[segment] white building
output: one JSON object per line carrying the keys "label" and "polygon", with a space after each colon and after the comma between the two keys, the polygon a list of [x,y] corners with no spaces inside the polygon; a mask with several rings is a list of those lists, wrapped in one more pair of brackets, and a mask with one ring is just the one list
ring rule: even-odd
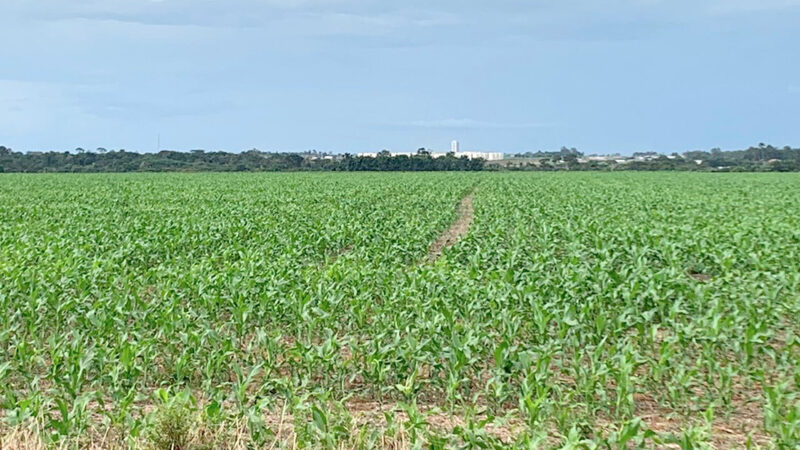
{"label": "white building", "polygon": [[453,140],[451,143],[451,152],[455,153],[459,153],[459,147],[460,149],[459,143],[457,140]]}
{"label": "white building", "polygon": [[[495,161],[504,159],[504,154],[500,152],[487,152],[465,151],[452,151],[452,152],[456,158],[466,157],[469,159],[476,159],[481,158],[487,161]],[[390,156],[406,156],[411,157],[417,154],[416,153],[406,152],[391,152]],[[448,153],[428,151],[432,158],[439,158],[447,156]],[[358,153],[357,156],[364,157],[377,157],[379,153],[373,153],[369,152],[367,153]],[[453,141],[451,148],[458,148],[459,145],[457,141]]]}
{"label": "white building", "polygon": [[504,154],[499,152],[484,152],[466,151],[458,152],[454,155],[459,158],[465,156],[470,159],[476,159],[481,158],[487,161],[495,161],[504,159]]}

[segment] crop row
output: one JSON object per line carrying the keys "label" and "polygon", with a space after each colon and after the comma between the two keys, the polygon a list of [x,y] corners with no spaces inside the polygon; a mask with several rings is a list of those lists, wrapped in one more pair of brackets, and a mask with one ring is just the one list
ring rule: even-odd
{"label": "crop row", "polygon": [[[142,446],[172,416],[190,418],[192,429],[215,430],[193,435],[194,444],[211,438],[212,446],[387,446],[389,441],[405,445],[556,446],[638,445],[793,446],[800,442],[800,344],[796,319],[800,310],[800,179],[792,175],[635,174],[442,174],[17,175],[0,178],[0,378],[3,393],[0,415],[7,431],[33,427],[45,442],[70,446],[107,439],[115,445]],[[434,262],[427,261],[428,246],[456,217],[456,204],[474,188],[475,218],[467,235]]]}

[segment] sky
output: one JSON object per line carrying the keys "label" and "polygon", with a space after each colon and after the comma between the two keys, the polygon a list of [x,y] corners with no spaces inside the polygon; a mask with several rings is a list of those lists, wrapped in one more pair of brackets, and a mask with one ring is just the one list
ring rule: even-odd
{"label": "sky", "polygon": [[108,148],[150,152],[161,149],[297,151],[362,152],[381,150],[448,149],[451,139],[459,139],[462,149],[512,153],[573,147],[588,153],[670,152],[713,148],[738,149],[761,142],[800,147],[800,0],[104,0],[0,0],[0,144],[22,151]]}

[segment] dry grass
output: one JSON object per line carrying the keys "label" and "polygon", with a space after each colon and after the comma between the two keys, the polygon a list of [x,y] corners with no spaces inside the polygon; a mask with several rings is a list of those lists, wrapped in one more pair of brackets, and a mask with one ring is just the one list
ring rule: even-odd
{"label": "dry grass", "polygon": [[[131,443],[127,442],[110,440],[102,441],[94,441],[86,439],[69,440],[49,445],[33,430],[20,427],[0,434],[0,450],[71,450],[76,448],[90,450],[126,450],[131,448],[145,450],[155,450],[145,439],[139,439]],[[246,450],[254,448],[245,426],[238,426],[219,435],[210,435],[208,429],[196,433],[186,450],[205,449],[226,450]],[[392,437],[381,436],[377,443],[377,447],[383,449],[408,449],[412,447],[408,436],[401,430]],[[298,445],[295,433],[283,433],[270,444],[264,447],[271,450],[279,448],[292,449],[305,448]],[[364,448],[356,432],[352,434],[351,439],[340,443],[337,448],[342,450]]]}
{"label": "dry grass", "polygon": [[[398,405],[351,399],[345,406],[350,419],[349,436],[337,444],[340,449],[364,448],[364,430],[377,432],[373,445],[382,449],[407,449],[412,447],[412,441],[403,425],[410,421],[408,416]],[[76,448],[98,450],[129,448],[129,444],[138,449],[149,450],[153,448],[144,437],[130,441],[110,430],[92,430],[77,439],[49,445],[41,438],[36,428],[18,427],[0,432],[0,450],[22,450],[71,449]],[[741,403],[733,414],[727,417],[717,417],[708,429],[708,443],[715,449],[743,448],[748,441],[765,448],[770,446],[770,439],[762,430],[762,413],[757,405]],[[226,422],[216,427],[196,422],[190,431],[189,446],[182,450],[203,450],[207,449],[242,450],[254,447],[245,422]],[[659,404],[647,396],[637,395],[637,415],[647,427],[663,436],[669,434],[679,436],[690,427],[703,427],[702,421],[682,416]],[[284,411],[265,413],[264,422],[275,433],[266,448],[285,448],[294,449],[299,447],[297,425],[303,425],[302,419]],[[442,412],[433,406],[420,406],[419,411],[425,416],[426,430],[447,434],[457,427],[465,427],[469,421],[463,416]],[[488,435],[506,444],[512,444],[526,428],[523,423],[512,421],[491,421],[484,428]],[[598,417],[595,430],[604,435],[617,427],[617,423],[609,418]],[[550,428],[545,445],[558,446],[558,433]],[[388,433],[387,413],[393,416],[397,432]],[[475,420],[483,420],[486,416],[477,416]],[[678,448],[666,444],[663,448]]]}

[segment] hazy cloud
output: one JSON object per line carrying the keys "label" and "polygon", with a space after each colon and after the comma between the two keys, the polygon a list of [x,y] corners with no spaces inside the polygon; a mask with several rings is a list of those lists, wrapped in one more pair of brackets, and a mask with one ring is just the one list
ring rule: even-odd
{"label": "hazy cloud", "polygon": [[711,14],[738,14],[747,13],[766,12],[796,8],[800,8],[800,0],[726,0],[714,2],[708,9]]}
{"label": "hazy cloud", "polygon": [[[566,140],[616,151],[619,143],[635,148],[686,141],[694,145],[727,145],[771,135],[787,141],[795,131],[797,81],[776,83],[774,70],[765,75],[741,69],[745,63],[752,67],[781,67],[781,73],[796,73],[797,22],[800,17],[800,0],[446,0],[180,0],[0,0],[0,26],[14,43],[0,47],[0,120],[0,144],[58,146],[94,139],[103,146],[146,147],[159,130],[168,130],[175,147],[200,145],[237,147],[259,142],[263,147],[367,149],[393,145],[410,147],[419,142],[448,142],[455,129],[475,147],[561,146]],[[742,106],[764,101],[773,106],[771,115],[742,115]],[[725,122],[718,117],[728,111],[738,111]],[[755,88],[769,86],[767,94]]]}
{"label": "hazy cloud", "polygon": [[90,117],[60,84],[54,83],[13,80],[0,80],[0,121],[3,125],[0,135],[26,135],[44,132],[64,125],[64,118],[68,116],[70,125],[78,126]]}
{"label": "hazy cloud", "polygon": [[429,128],[452,129],[519,129],[542,128],[550,128],[557,125],[550,123],[512,123],[492,122],[461,118],[459,119],[454,118],[449,119],[422,121],[416,121],[401,123],[397,125],[407,127]]}
{"label": "hazy cloud", "polygon": [[442,26],[458,22],[456,15],[436,9],[407,7],[399,8],[385,8],[375,1],[333,0],[259,0],[206,1],[202,2],[186,0],[121,0],[115,1],[81,0],[65,2],[61,0],[41,0],[34,2],[18,0],[4,0],[8,3],[0,5],[0,12],[5,12],[4,16],[43,21],[76,20],[109,21],[147,25],[176,26],[225,27],[237,28],[248,27],[267,28],[287,23],[292,26],[285,30],[296,34],[305,32],[313,35],[322,34],[326,32],[363,34],[378,29],[392,29],[402,27],[419,27]]}

